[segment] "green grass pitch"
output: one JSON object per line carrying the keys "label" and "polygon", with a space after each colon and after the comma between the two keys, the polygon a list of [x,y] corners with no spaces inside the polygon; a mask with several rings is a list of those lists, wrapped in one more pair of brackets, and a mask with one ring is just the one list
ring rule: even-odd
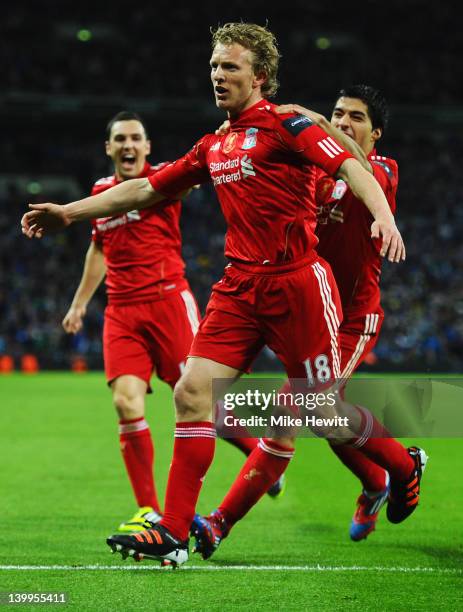
{"label": "green grass pitch", "polygon": [[[348,529],[359,487],[353,476],[338,463],[323,440],[299,439],[296,456],[288,470],[288,485],[284,497],[276,501],[266,498],[235,529],[208,563],[190,555],[190,563],[176,571],[160,570],[154,562],[135,563],[110,554],[104,539],[124,519],[129,518],[135,507],[118,448],[117,423],[102,373],[81,375],[46,373],[34,376],[14,375],[0,377],[1,426],[0,487],[1,495],[0,536],[0,592],[67,592],[69,600],[64,609],[83,610],[430,610],[462,610],[463,439],[418,440],[431,457],[423,480],[421,504],[414,515],[400,526],[390,525],[382,514],[376,532],[362,543],[349,542]],[[156,472],[159,491],[163,497],[172,446],[173,415],[171,390],[165,385],[155,382],[153,395],[148,398],[147,415],[156,445]],[[218,441],[215,460],[204,484],[198,510],[204,513],[216,507],[243,462],[242,454],[224,441]],[[50,605],[21,607],[42,610]]]}

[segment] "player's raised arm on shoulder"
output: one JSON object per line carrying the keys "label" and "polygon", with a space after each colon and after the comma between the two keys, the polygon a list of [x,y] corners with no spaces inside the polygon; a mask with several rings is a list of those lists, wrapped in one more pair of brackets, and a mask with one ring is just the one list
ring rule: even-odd
{"label": "player's raised arm on shoulder", "polygon": [[384,194],[379,184],[373,176],[365,170],[357,160],[352,158],[346,158],[338,169],[337,176],[345,180],[356,197],[363,201],[375,219],[371,228],[371,238],[378,238],[382,236],[381,256],[388,256],[389,261],[398,262],[405,259],[405,247],[400,233],[395,223],[394,217]]}
{"label": "player's raised arm on shoulder", "polygon": [[365,170],[372,174],[373,170],[371,165],[364,151],[355,141],[355,140],[330,123],[326,117],[322,116],[319,125],[326,133],[337,141],[341,146],[352,154],[359,162]]}
{"label": "player's raised arm on shoulder", "polygon": [[405,249],[402,238],[395,224],[394,218],[385,196],[379,184],[376,180],[349,151],[345,149],[316,124],[317,119],[313,120],[309,117],[299,114],[287,117],[283,114],[283,119],[277,123],[276,128],[283,139],[291,150],[303,156],[307,161],[320,167],[329,174],[340,178],[346,181],[354,194],[358,198],[367,206],[375,220],[371,228],[371,238],[378,238],[382,236],[381,256],[387,256],[392,263],[405,259]]}
{"label": "player's raised arm on shoulder", "polygon": [[373,173],[372,167],[366,155],[361,147],[349,136],[331,124],[329,120],[323,115],[311,110],[297,104],[285,104],[277,107],[276,111],[280,114],[296,113],[307,117],[316,125],[322,129],[345,149],[351,153],[362,165],[368,172]]}
{"label": "player's raised arm on shoulder", "polygon": [[166,198],[154,190],[148,178],[140,178],[123,182],[99,194],[92,196],[64,205],[49,203],[30,205],[31,210],[23,216],[21,223],[23,233],[30,238],[35,237],[40,238],[45,233],[62,229],[74,222],[82,220],[114,215],[136,209],[146,208]]}

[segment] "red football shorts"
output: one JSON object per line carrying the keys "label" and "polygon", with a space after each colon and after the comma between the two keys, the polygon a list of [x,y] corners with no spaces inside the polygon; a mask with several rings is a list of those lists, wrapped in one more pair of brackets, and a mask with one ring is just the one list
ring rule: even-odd
{"label": "red football shorts", "polygon": [[316,383],[331,380],[340,376],[340,363],[337,332],[342,315],[338,291],[329,265],[315,254],[303,261],[279,266],[256,266],[233,263],[226,267],[223,279],[214,285],[206,313],[191,347],[190,355],[210,359],[241,371],[248,371],[253,360],[261,349],[266,344],[273,350],[282,362],[290,378],[314,378]]}
{"label": "red football shorts", "polygon": [[339,330],[339,336],[341,351],[341,366],[342,378],[346,379],[350,377],[368,354],[372,351],[377,341],[384,318],[384,313],[382,311],[345,319],[344,319]]}
{"label": "red football shorts", "polygon": [[173,387],[179,378],[184,366],[194,336],[199,326],[200,314],[194,297],[190,291],[186,289],[161,300],[145,303],[137,303],[130,305],[111,305],[106,306],[103,337],[105,371],[108,383],[123,375],[133,375],[143,380],[149,385],[151,375],[155,369],[157,376]]}

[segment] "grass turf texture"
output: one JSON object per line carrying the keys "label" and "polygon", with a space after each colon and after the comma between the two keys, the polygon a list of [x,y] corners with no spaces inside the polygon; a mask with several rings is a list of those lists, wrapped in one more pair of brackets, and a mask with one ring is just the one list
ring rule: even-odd
{"label": "grass turf texture", "polygon": [[[12,375],[0,377],[1,404],[0,421],[2,436],[0,463],[2,502],[0,538],[0,566],[136,566],[138,571],[87,569],[0,570],[0,591],[43,592],[67,591],[70,600],[65,609],[86,610],[224,610],[253,609],[316,610],[351,609],[378,610],[454,610],[461,609],[463,547],[461,543],[463,483],[463,440],[421,440],[430,457],[422,491],[422,503],[414,515],[400,526],[390,525],[383,512],[376,531],[365,542],[351,543],[348,537],[348,528],[359,486],[354,477],[341,466],[323,440],[299,440],[296,456],[288,470],[288,485],[284,497],[276,501],[266,498],[235,529],[208,563],[190,555],[189,570],[157,571],[155,563],[147,561],[139,564],[110,555],[104,538],[136,509],[118,450],[117,423],[102,374],[43,374],[35,376]],[[148,398],[147,414],[156,444],[156,473],[159,491],[163,497],[172,446],[173,415],[171,390],[164,384],[154,383],[154,395]],[[240,452],[225,442],[218,440],[215,460],[203,487],[198,510],[205,513],[216,506],[244,460]],[[311,566],[309,570],[279,569],[245,571],[230,566]],[[397,571],[401,568],[431,568],[426,571]],[[22,606],[40,611],[49,605]]]}

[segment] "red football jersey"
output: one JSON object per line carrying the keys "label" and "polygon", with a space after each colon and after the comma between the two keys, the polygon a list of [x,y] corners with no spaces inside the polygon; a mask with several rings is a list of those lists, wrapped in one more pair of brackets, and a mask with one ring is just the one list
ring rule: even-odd
{"label": "red football jersey", "polygon": [[[112,303],[132,303],[136,301],[150,301],[162,298],[165,293],[175,290],[182,290],[188,286],[184,276],[185,265],[181,255],[181,237],[179,224],[181,209],[181,202],[169,200],[140,211],[136,210],[111,217],[100,218],[92,221],[92,239],[101,246],[107,267],[106,281],[108,300]],[[112,187],[119,182],[114,175],[95,182],[92,191],[93,196]],[[147,162],[140,177],[155,175],[166,163],[153,167]]]}
{"label": "red football jersey", "polygon": [[[316,172],[316,197],[318,209],[318,223],[316,232],[319,239],[318,252],[331,265],[341,296],[344,318],[371,313],[381,312],[379,283],[381,271],[381,255],[379,255],[382,239],[371,239],[371,225],[374,219],[364,204],[355,197],[344,181],[331,178],[321,171]],[[394,160],[377,155],[373,150],[368,158],[372,166],[374,174],[384,193],[394,215],[396,208],[396,195],[398,183],[398,166]]]}
{"label": "red football jersey", "polygon": [[225,257],[243,262],[277,264],[303,259],[318,243],[315,235],[316,215],[312,165],[317,164],[330,174],[334,174],[344,160],[352,156],[309,119],[301,115],[278,115],[273,104],[262,100],[231,121],[231,131],[223,136],[207,135],[197,142],[190,152],[149,179],[155,190],[170,197],[195,184],[212,180],[228,226],[225,248]]}

